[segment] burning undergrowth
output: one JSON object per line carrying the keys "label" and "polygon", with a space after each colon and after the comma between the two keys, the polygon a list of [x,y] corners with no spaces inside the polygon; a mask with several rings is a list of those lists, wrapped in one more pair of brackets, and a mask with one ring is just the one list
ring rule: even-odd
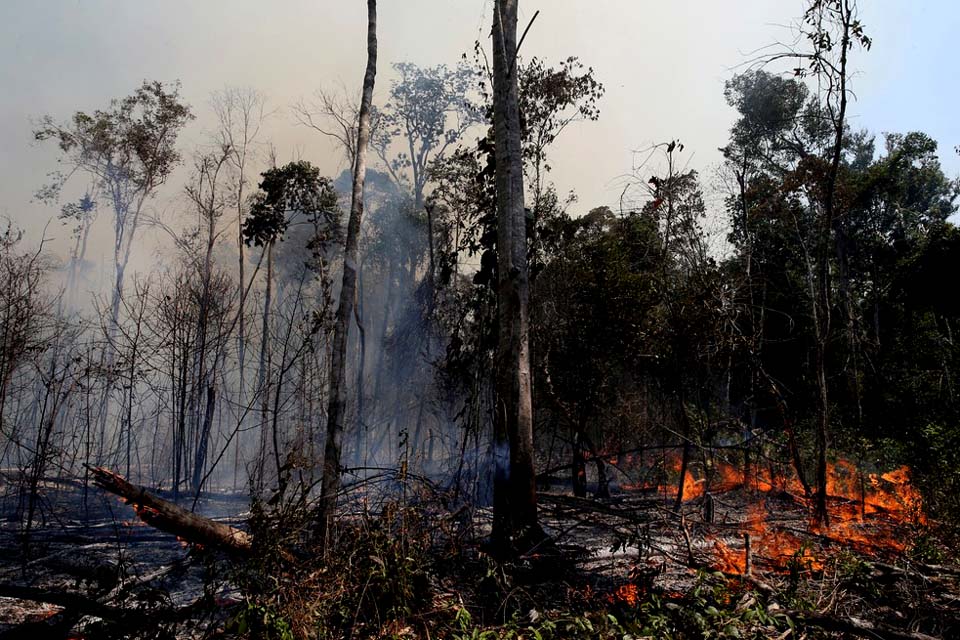
{"label": "burning undergrowth", "polygon": [[[177,628],[179,637],[276,638],[511,638],[736,637],[790,637],[791,624],[860,633],[869,619],[878,637],[949,637],[957,628],[956,583],[960,573],[936,558],[931,526],[906,468],[870,473],[842,461],[830,467],[830,525],[815,526],[810,520],[811,504],[799,482],[782,469],[755,467],[747,475],[725,462],[688,464],[682,485],[677,460],[663,455],[655,472],[621,456],[610,499],[577,498],[565,490],[542,490],[540,518],[553,543],[507,562],[495,560],[484,543],[490,524],[489,508],[466,501],[461,493],[401,469],[381,472],[346,484],[336,525],[328,540],[316,537],[318,513],[312,488],[289,477],[282,491],[255,501],[243,527],[254,544],[242,560],[207,547],[179,551],[187,564],[202,568],[202,583],[189,601],[167,596],[169,585],[123,580],[121,584],[139,584],[136,598],[155,596],[149,610],[162,628]],[[138,522],[157,518],[142,502],[130,502],[115,516],[124,536],[158,535]],[[114,596],[91,591],[106,607],[115,637],[162,637],[129,634],[129,617],[120,616]],[[194,634],[182,636],[189,615]]]}
{"label": "burning undergrowth", "polygon": [[[683,505],[681,510],[689,521],[691,515],[707,530],[703,538],[710,545],[713,568],[730,573],[741,574],[754,570],[785,573],[791,563],[799,563],[811,570],[823,569],[823,565],[816,555],[844,548],[880,558],[890,559],[908,551],[917,531],[925,530],[929,524],[920,492],[912,483],[910,469],[904,466],[884,472],[866,472],[847,460],[829,463],[827,469],[828,518],[822,522],[813,521],[813,501],[808,488],[790,471],[773,465],[753,468],[748,472],[722,461],[683,467],[680,454],[665,454],[653,465],[639,468],[637,456],[629,455],[609,457],[608,461],[626,480],[619,486],[624,494],[657,496]],[[631,482],[632,477],[644,478],[642,482]]]}
{"label": "burning undergrowth", "polygon": [[791,637],[780,616],[789,616],[792,622],[855,636],[893,638],[949,637],[958,630],[956,570],[945,562],[951,553],[937,539],[937,526],[928,519],[921,497],[906,467],[868,471],[842,459],[828,466],[829,519],[819,524],[812,519],[813,501],[788,465],[755,465],[749,470],[704,456],[683,466],[679,454],[663,453],[653,458],[632,453],[606,456],[603,461],[615,471],[613,486],[620,485],[610,500],[581,499],[564,492],[546,492],[541,501],[553,529],[561,531],[566,547],[581,554],[578,564],[591,584],[583,590],[600,607],[608,607],[622,624],[633,619],[642,633],[662,637],[703,637],[718,633],[716,625],[702,635],[690,630],[705,622],[743,632],[760,619],[764,630],[747,633],[759,637]]}

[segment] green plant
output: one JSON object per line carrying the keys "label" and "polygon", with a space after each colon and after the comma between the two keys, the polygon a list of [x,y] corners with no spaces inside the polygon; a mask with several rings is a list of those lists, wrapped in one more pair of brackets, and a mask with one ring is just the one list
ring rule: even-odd
{"label": "green plant", "polygon": [[940,564],[944,562],[948,559],[948,555],[939,540],[928,530],[923,530],[918,532],[907,552],[908,556],[913,560],[923,563],[930,564]]}
{"label": "green plant", "polygon": [[274,610],[265,606],[248,602],[245,608],[240,611],[228,624],[228,629],[240,635],[271,640],[294,640],[294,635],[290,623]]}

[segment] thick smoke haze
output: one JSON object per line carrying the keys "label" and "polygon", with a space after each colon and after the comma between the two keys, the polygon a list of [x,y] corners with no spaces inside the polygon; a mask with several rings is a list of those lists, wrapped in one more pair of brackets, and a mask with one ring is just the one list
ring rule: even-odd
{"label": "thick smoke haze", "polygon": [[960,0],[0,0],[0,638],[460,638],[795,637],[960,638],[960,340],[960,303],[952,276],[960,270],[960,89],[954,76]]}
{"label": "thick smoke haze", "polygon": [[[7,0],[0,9],[0,85],[5,89],[0,108],[0,214],[13,219],[35,242],[56,209],[31,203],[32,196],[54,164],[54,148],[32,144],[30,119],[46,113],[61,119],[78,109],[91,110],[127,93],[145,78],[182,82],[182,92],[198,116],[182,137],[181,148],[188,150],[204,142],[213,124],[209,94],[227,85],[252,87],[262,92],[275,113],[260,138],[275,144],[279,160],[309,159],[329,175],[339,174],[340,156],[323,137],[295,124],[288,106],[320,87],[342,84],[359,93],[355,82],[363,63],[364,4],[310,0],[263,3],[250,0],[190,2],[49,1]],[[631,170],[634,150],[679,137],[693,153],[691,166],[709,176],[735,114],[724,102],[723,85],[757,48],[791,36],[786,27],[803,8],[797,0],[742,0],[708,3],[697,0],[663,3],[610,0],[588,3],[571,0],[523,2],[521,20],[524,25],[540,10],[523,48],[551,64],[574,54],[594,69],[606,88],[599,122],[569,129],[551,152],[552,178],[560,191],[575,190],[583,210],[604,204],[617,206],[622,185],[617,178]],[[960,19],[960,6],[947,0],[927,1],[885,0],[863,6],[863,19],[875,44],[869,55],[859,56],[851,123],[875,132],[922,129],[937,140],[948,176],[960,170],[953,147],[960,142],[960,126],[953,111],[959,89],[943,75],[942,56]],[[384,3],[380,18],[387,27],[380,40],[382,62],[376,100],[383,102],[391,77],[390,63],[408,61],[421,65],[453,64],[479,40],[488,39],[490,0],[416,0]],[[65,251],[69,232],[54,222],[47,231],[59,253]],[[181,181],[178,176],[153,206],[171,210]],[[145,241],[137,258],[140,269],[153,263]],[[108,257],[96,243],[89,256]]]}

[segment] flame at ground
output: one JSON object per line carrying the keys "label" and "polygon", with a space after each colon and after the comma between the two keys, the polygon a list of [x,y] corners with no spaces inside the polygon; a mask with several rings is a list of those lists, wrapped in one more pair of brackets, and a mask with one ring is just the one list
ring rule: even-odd
{"label": "flame at ground", "polygon": [[[904,526],[927,525],[921,494],[911,483],[911,472],[907,466],[883,473],[868,474],[846,459],[828,464],[827,484],[829,524],[806,523],[789,530],[764,498],[749,506],[747,518],[740,527],[738,536],[749,535],[755,563],[767,569],[782,571],[789,567],[818,570],[823,567],[810,538],[815,538],[819,546],[837,544],[868,553],[900,553],[906,549]],[[674,454],[663,457],[663,469],[673,472],[673,481],[669,477],[659,485],[623,485],[623,489],[655,489],[664,496],[675,497],[680,490],[684,501],[691,501],[707,493],[719,494],[739,489],[748,489],[789,501],[812,510],[812,500],[806,496],[803,485],[792,471],[785,472],[774,467],[754,467],[749,474],[728,463],[718,462],[704,469],[702,464],[686,469],[681,483],[678,476],[682,467],[680,455]],[[712,538],[715,568],[726,572],[742,574],[746,571],[746,545],[739,540],[735,542]]]}
{"label": "flame at ground", "polygon": [[744,546],[742,550],[732,548],[717,537],[712,540],[715,560],[715,568],[723,572],[744,575],[747,571],[747,555],[746,542],[748,536],[754,562],[761,559],[768,568],[780,570],[792,565],[799,569],[818,570],[822,568],[822,564],[800,537],[781,528],[768,524],[768,514],[765,501],[761,501],[750,506],[747,519],[743,526]]}
{"label": "flame at ground", "polygon": [[619,586],[614,595],[616,599],[630,606],[634,606],[638,603],[640,594],[637,585],[630,583]]}
{"label": "flame at ground", "polygon": [[739,552],[734,550],[721,540],[716,538],[712,540],[715,561],[714,568],[725,573],[733,573],[743,575],[746,571],[745,552]]}
{"label": "flame at ground", "polygon": [[[833,543],[868,553],[902,553],[906,548],[905,536],[901,534],[904,525],[926,525],[927,521],[919,491],[910,483],[910,470],[906,467],[882,474],[865,474],[849,461],[841,460],[828,466],[827,483],[829,523],[810,523],[806,530],[817,535],[827,544]],[[763,500],[752,507],[743,531],[751,536],[754,553],[776,569],[792,566],[812,570],[822,569],[822,562],[809,543],[797,535],[771,523],[771,514]],[[717,553],[718,563],[730,566],[730,553]],[[811,501],[804,498],[797,498],[797,502],[808,508],[812,507]],[[742,572],[743,567],[741,562],[735,566]]]}

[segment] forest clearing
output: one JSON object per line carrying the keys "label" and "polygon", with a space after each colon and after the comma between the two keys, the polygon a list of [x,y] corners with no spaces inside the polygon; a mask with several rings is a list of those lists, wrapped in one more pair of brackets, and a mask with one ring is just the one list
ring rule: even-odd
{"label": "forest clearing", "polygon": [[[933,13],[840,0],[785,0],[746,9],[658,6],[612,0],[587,17],[574,0],[498,0],[402,7],[371,0],[334,7],[321,1],[227,12],[213,3],[174,10],[93,0],[88,6],[31,7],[16,0],[7,23],[13,109],[29,109],[28,120],[0,117],[0,156],[6,167],[0,249],[0,638],[533,639],[743,638],[928,640],[960,637],[960,369],[958,271],[960,134],[942,81],[909,105],[893,98],[894,60],[950,59],[933,26],[960,16],[946,4]],[[428,40],[407,20],[416,11],[481,19],[466,32],[451,23]],[[670,55],[623,68],[610,55],[635,46],[620,25],[646,30],[638,46]],[[44,64],[76,69],[89,59],[116,65],[104,80],[94,65],[41,87]],[[241,22],[263,40],[254,59],[233,28]],[[904,10],[918,24],[907,49],[895,36]],[[902,81],[934,83],[929,67],[916,62]],[[712,95],[673,105],[669,95],[707,86]],[[248,77],[280,90],[278,97],[230,79]],[[697,37],[757,47],[712,50]],[[664,25],[700,22],[717,26],[688,33]],[[220,46],[208,60],[184,52]],[[722,54],[728,66],[704,70]]]}

